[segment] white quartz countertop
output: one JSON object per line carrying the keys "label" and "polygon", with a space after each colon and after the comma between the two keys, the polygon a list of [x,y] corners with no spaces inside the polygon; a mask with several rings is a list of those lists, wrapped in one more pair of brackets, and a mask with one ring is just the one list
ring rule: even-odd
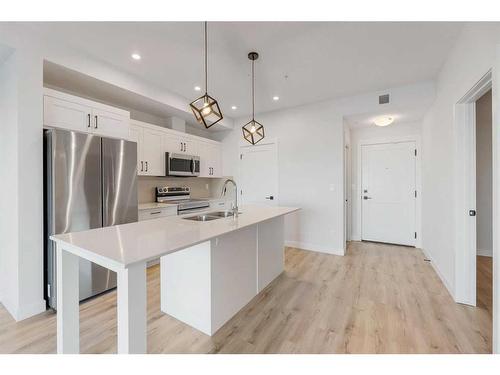
{"label": "white quartz countertop", "polygon": [[57,235],[50,237],[66,250],[102,265],[112,268],[126,268],[130,265],[155,259],[159,257],[197,244],[239,229],[300,210],[295,207],[261,206],[247,205],[239,208],[241,213],[237,219],[225,218],[204,222],[186,220],[182,217],[194,215],[175,216],[77,232]]}

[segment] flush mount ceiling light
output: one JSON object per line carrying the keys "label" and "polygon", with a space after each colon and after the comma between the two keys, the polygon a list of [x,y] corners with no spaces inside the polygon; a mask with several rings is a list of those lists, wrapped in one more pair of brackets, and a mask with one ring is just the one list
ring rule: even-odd
{"label": "flush mount ceiling light", "polygon": [[278,101],[279,100],[279,96],[273,96],[273,98],[271,98],[275,101]]}
{"label": "flush mount ceiling light", "polygon": [[134,53],[131,55],[132,59],[137,60],[141,60],[141,55],[137,53]]}
{"label": "flush mount ceiling light", "polygon": [[236,110],[237,108],[238,107],[233,105],[231,108],[232,110]]}
{"label": "flush mount ceiling light", "polygon": [[254,70],[254,66],[255,60],[257,60],[259,56],[257,52],[249,52],[248,57],[252,62],[252,120],[246,124],[242,127],[243,135],[244,139],[253,145],[254,145],[260,141],[264,138],[264,129],[263,125],[256,121],[254,117],[255,107],[255,103],[254,76],[255,78]]}
{"label": "flush mount ceiling light", "polygon": [[197,86],[195,86],[194,89],[196,91],[201,91],[201,87]]}
{"label": "flush mount ceiling light", "polygon": [[204,63],[205,69],[205,94],[189,104],[197,121],[205,126],[206,129],[214,125],[223,119],[223,116],[217,101],[212,97],[208,93],[208,63],[207,58],[208,54],[207,49],[207,22],[204,23],[204,31],[205,59]]}
{"label": "flush mount ceiling light", "polygon": [[391,124],[394,122],[394,117],[390,116],[381,116],[374,119],[374,124],[381,127],[390,125]]}

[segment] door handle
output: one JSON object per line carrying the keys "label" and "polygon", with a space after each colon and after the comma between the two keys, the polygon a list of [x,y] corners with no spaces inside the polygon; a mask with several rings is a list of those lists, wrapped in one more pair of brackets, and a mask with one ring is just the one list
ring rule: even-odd
{"label": "door handle", "polygon": [[274,200],[274,196],[270,195],[272,196],[265,197],[265,199],[272,200]]}
{"label": "door handle", "polygon": [[469,210],[469,216],[476,216],[476,210]]}
{"label": "door handle", "polygon": [[372,198],[367,196],[363,196],[363,199],[366,200],[372,199]]}
{"label": "door handle", "polygon": [[99,128],[98,127],[98,116],[97,115],[93,116],[95,117],[95,129]]}

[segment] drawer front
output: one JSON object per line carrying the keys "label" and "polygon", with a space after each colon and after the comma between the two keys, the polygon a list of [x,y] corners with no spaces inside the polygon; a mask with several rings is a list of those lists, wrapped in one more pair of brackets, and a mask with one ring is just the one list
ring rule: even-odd
{"label": "drawer front", "polygon": [[177,207],[170,207],[166,208],[151,209],[143,210],[139,210],[139,221],[154,219],[164,217],[173,216],[177,215]]}

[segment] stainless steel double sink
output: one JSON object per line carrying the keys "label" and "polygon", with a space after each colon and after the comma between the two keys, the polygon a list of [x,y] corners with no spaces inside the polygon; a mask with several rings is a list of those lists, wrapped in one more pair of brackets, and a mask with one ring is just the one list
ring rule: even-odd
{"label": "stainless steel double sink", "polygon": [[[198,221],[209,221],[218,219],[223,218],[233,217],[234,213],[230,211],[217,211],[215,212],[209,212],[209,213],[192,216],[187,217],[183,217],[183,219],[187,220]],[[237,213],[240,214],[242,213]]]}

